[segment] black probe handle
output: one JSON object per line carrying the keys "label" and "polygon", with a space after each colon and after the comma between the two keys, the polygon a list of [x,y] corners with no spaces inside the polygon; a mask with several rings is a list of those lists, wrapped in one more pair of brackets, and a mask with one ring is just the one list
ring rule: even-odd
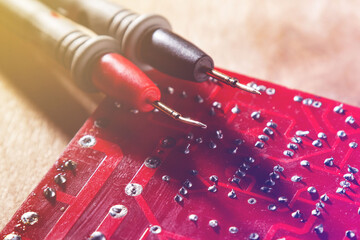
{"label": "black probe handle", "polygon": [[211,57],[193,44],[174,33],[165,29],[160,28],[146,34],[142,40],[138,54],[141,59],[160,71],[179,78],[196,82],[202,82],[208,79],[207,72],[214,68],[214,63]]}

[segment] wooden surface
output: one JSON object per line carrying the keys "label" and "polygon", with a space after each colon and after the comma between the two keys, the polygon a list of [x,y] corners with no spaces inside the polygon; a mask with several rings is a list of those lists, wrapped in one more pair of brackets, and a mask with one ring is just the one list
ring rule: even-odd
{"label": "wooden surface", "polygon": [[[217,66],[270,81],[355,105],[360,107],[360,86],[359,82],[360,72],[360,21],[359,2],[351,1],[304,0],[294,1],[282,0],[277,2],[250,0],[243,1],[237,0],[218,1],[212,0],[128,0],[119,2],[128,7],[142,13],[159,13],[169,19],[175,32],[194,42],[214,58]],[[68,76],[53,62],[32,46],[13,36],[6,30],[0,28],[0,180],[0,229],[4,226],[18,207],[47,171],[88,116],[95,108],[101,96],[86,96],[67,83]]]}

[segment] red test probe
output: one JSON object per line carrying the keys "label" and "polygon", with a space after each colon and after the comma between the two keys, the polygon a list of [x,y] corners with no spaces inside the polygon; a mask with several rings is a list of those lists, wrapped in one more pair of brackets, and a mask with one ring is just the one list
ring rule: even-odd
{"label": "red test probe", "polygon": [[73,79],[80,88],[85,91],[95,91],[100,90],[116,100],[127,104],[143,112],[149,112],[155,107],[176,120],[192,125],[206,128],[206,124],[184,117],[179,113],[160,102],[161,92],[152,81],[137,67],[127,59],[118,54],[120,51],[118,43],[115,39],[105,36],[99,36],[87,29],[63,17],[52,11],[44,5],[34,0],[0,0],[0,24],[9,28],[25,39],[32,42],[42,48],[49,56],[54,58],[63,65],[66,69],[71,71]]}
{"label": "red test probe", "polygon": [[[92,83],[100,90],[113,98],[132,103],[138,110],[145,112],[151,111],[155,107],[176,120],[180,121],[184,123],[205,128],[206,128],[206,125],[198,121],[183,117],[181,114],[170,108],[160,101],[160,91],[154,83],[141,71],[135,65],[125,58],[118,54],[114,53],[108,53],[103,56],[94,64],[94,68],[92,74]],[[122,82],[118,80],[122,78]]]}

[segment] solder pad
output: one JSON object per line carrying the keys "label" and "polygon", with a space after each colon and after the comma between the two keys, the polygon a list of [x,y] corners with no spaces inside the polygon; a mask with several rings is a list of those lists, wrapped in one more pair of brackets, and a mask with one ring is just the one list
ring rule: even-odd
{"label": "solder pad", "polygon": [[360,110],[355,107],[245,76],[227,72],[261,91],[263,95],[257,96],[222,85],[212,80],[199,84],[174,79],[156,72],[149,72],[150,76],[162,91],[162,101],[182,113],[207,124],[208,129],[192,128],[173,120],[158,112],[140,113],[107,98],[86,122],[47,174],[25,201],[1,233],[1,237],[7,239],[77,239],[86,239],[92,235],[93,239],[354,239],[360,234],[360,191],[358,182],[360,162],[358,145],[360,138],[359,126],[356,120],[360,118]]}

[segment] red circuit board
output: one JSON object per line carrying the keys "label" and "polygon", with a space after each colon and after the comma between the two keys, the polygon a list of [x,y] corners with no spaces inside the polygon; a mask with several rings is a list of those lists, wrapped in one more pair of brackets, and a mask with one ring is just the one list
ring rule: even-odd
{"label": "red circuit board", "polygon": [[360,131],[356,119],[360,119],[360,109],[320,97],[290,89],[267,82],[227,72],[262,91],[262,96],[257,96],[222,85],[212,80],[199,84],[177,80],[156,72],[149,72],[150,76],[162,91],[162,101],[182,113],[207,124],[208,129],[192,128],[171,119],[158,112],[142,113],[106,99],[86,122],[67,147],[62,155],[26,200],[0,234],[1,239],[232,239],[353,239],[360,236],[360,201],[359,174],[357,170],[360,166],[359,155]]}

